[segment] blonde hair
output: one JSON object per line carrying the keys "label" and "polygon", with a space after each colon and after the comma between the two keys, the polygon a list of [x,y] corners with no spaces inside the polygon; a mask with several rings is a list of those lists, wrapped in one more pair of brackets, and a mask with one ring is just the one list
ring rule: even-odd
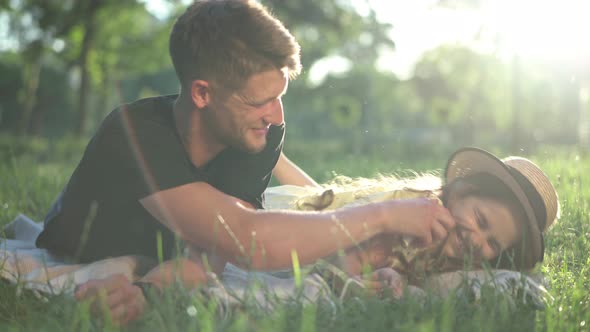
{"label": "blonde hair", "polygon": [[413,173],[413,177],[402,178],[395,175],[388,175],[380,174],[373,178],[352,178],[344,176],[337,176],[329,182],[323,185],[324,191],[318,195],[312,195],[303,197],[296,201],[295,205],[298,210],[330,210],[348,206],[364,204],[370,202],[374,202],[398,198],[407,198],[425,196],[435,196],[441,187],[441,182],[440,178],[436,172],[430,172],[428,173]]}
{"label": "blonde hair", "polygon": [[[413,173],[413,177],[403,178],[393,175],[379,175],[374,178],[351,178],[343,176],[338,176],[324,186],[325,190],[321,194],[308,196],[299,199],[295,205],[298,210],[314,210],[318,211],[335,209],[346,206],[351,206],[390,199],[424,197],[439,197],[442,187],[441,179],[437,172],[428,173]],[[391,247],[391,252],[388,256],[386,266],[391,267],[408,278],[409,282],[413,284],[421,284],[423,280],[429,273],[459,270],[465,266],[463,261],[445,256],[442,250],[448,239],[444,239],[424,248],[416,248],[402,236],[389,236]],[[370,240],[359,245],[360,249],[365,249],[371,245]]]}

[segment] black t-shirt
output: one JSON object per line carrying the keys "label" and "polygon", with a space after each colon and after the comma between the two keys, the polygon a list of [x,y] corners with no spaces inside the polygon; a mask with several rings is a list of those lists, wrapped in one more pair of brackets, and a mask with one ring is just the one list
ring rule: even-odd
{"label": "black t-shirt", "polygon": [[120,107],[108,115],[88,145],[80,162],[66,186],[45,218],[45,228],[36,241],[38,247],[48,249],[55,254],[68,256],[82,263],[113,256],[138,255],[167,259],[174,255],[176,247],[174,234],[144,209],[139,200],[153,193],[193,182],[206,182],[221,191],[250,203],[257,208],[263,208],[263,194],[282,149],[284,134],[284,126],[271,126],[267,138],[267,145],[261,153],[251,154],[228,147],[204,166],[197,168],[192,164],[176,131],[172,109],[176,95],[144,99]]}

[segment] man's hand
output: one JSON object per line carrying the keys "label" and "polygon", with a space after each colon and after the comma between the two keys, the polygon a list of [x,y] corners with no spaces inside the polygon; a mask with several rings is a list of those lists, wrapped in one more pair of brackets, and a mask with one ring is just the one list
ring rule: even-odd
{"label": "man's hand", "polygon": [[104,279],[92,280],[85,283],[78,287],[75,292],[75,298],[79,301],[90,301],[91,309],[93,314],[101,317],[105,315],[109,315],[112,321],[118,325],[124,325],[140,316],[144,311],[146,304],[146,300],[141,290],[138,286],[133,285],[129,279],[123,275],[119,274]]}
{"label": "man's hand", "polygon": [[386,228],[386,232],[414,236],[422,240],[424,245],[428,245],[434,240],[440,240],[445,238],[450,230],[455,227],[456,222],[447,209],[439,203],[438,199],[426,198],[418,198],[414,199],[396,200],[383,202],[386,206],[386,212],[390,221]]}

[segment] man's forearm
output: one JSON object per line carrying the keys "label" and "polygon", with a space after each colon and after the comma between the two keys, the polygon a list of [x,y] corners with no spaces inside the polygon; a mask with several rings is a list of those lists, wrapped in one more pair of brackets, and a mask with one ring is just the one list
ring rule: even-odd
{"label": "man's forearm", "polygon": [[[291,266],[295,252],[301,264],[307,264],[355,244],[360,243],[380,233],[411,235],[423,239],[426,244],[431,243],[433,236],[433,230],[450,228],[454,222],[446,209],[433,200],[427,199],[392,200],[345,208],[329,212],[255,211],[246,207],[237,200],[213,188],[209,184],[197,182],[158,192],[140,200],[146,210],[181,237],[185,241],[210,253],[216,253],[221,257],[242,267],[262,270],[287,268]],[[445,228],[440,223],[445,222]]]}
{"label": "man's forearm", "polygon": [[287,268],[292,266],[293,252],[297,257],[301,264],[311,263],[319,258],[329,256],[337,251],[360,243],[382,232],[382,218],[378,205],[368,205],[324,213],[283,213],[275,211],[253,211],[252,221],[246,222],[249,227],[240,227],[234,235],[236,241],[235,246],[241,246],[240,252],[226,258],[241,267],[259,270],[267,270]]}

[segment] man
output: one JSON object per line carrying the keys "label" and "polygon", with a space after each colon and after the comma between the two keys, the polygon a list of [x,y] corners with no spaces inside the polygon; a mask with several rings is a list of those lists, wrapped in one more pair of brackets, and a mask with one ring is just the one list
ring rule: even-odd
{"label": "man", "polygon": [[[300,72],[299,46],[287,29],[258,3],[246,0],[195,1],[177,21],[170,35],[170,53],[181,87],[180,95],[149,98],[122,106],[107,117],[89,144],[79,165],[45,220],[45,229],[36,240],[38,246],[82,262],[123,255],[143,255],[164,261],[136,284],[118,277],[92,281],[79,288],[76,294],[77,299],[86,299],[104,291],[111,315],[116,322],[125,323],[141,313],[145,300],[140,289],[146,283],[161,289],[178,277],[189,287],[202,283],[206,279],[201,257],[205,254],[213,270],[219,272],[228,261],[245,268],[264,270],[285,268],[291,266],[291,251],[296,252],[303,265],[381,233],[399,233],[417,236],[426,242],[443,237],[454,222],[447,211],[432,200],[392,201],[324,213],[304,213],[263,211],[263,195],[282,150],[285,126],[281,98],[286,92],[289,80]],[[189,255],[174,261],[184,249]]]}

